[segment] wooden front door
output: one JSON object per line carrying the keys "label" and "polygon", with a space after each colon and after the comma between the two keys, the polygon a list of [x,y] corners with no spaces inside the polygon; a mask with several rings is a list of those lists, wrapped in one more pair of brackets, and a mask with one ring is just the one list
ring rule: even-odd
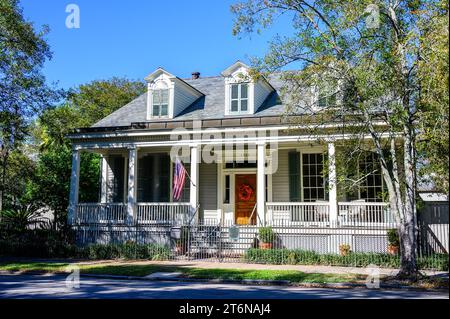
{"label": "wooden front door", "polygon": [[255,225],[257,216],[256,211],[251,215],[256,203],[256,174],[240,174],[235,176],[235,223],[238,225],[245,225],[250,224]]}

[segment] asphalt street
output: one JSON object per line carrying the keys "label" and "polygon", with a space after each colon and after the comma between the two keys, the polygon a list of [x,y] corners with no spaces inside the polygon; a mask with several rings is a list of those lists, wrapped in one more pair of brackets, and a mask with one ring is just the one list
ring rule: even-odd
{"label": "asphalt street", "polygon": [[210,284],[194,282],[177,282],[103,279],[81,276],[79,287],[67,287],[65,276],[57,275],[0,275],[0,298],[15,299],[31,298],[35,299],[44,298],[69,299],[78,298],[115,298],[126,299],[130,298],[161,299],[286,299],[361,299],[384,298],[391,299],[408,298],[418,298],[449,299],[448,292],[432,292],[401,290],[353,289],[338,289],[306,288],[282,286],[265,286],[230,284]]}

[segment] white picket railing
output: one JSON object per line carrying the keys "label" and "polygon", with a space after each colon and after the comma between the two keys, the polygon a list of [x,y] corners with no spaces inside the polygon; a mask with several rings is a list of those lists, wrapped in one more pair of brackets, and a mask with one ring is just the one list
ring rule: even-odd
{"label": "white picket railing", "polygon": [[82,203],[77,205],[74,218],[74,224],[87,223],[105,223],[122,224],[126,223],[127,219],[127,205],[123,203]]}
{"label": "white picket railing", "polygon": [[269,223],[273,225],[288,224],[320,225],[325,225],[329,223],[329,202],[287,202],[283,203],[275,202],[266,203],[268,218]]}
{"label": "white picket railing", "polygon": [[151,223],[172,222],[176,222],[180,223],[189,221],[189,217],[192,216],[191,207],[190,203],[138,203],[136,206],[136,220],[140,223]]}
{"label": "white picket railing", "polygon": [[139,203],[135,205],[135,215],[132,221],[128,219],[127,203],[82,203],[77,205],[73,222],[76,224],[87,224],[91,223],[96,224],[126,224],[127,222],[134,221],[140,223],[188,222],[192,215],[191,206],[189,203]]}
{"label": "white picket railing", "polygon": [[385,226],[390,224],[395,225],[396,221],[387,203],[369,202],[340,202],[338,205],[338,221],[341,226]]}

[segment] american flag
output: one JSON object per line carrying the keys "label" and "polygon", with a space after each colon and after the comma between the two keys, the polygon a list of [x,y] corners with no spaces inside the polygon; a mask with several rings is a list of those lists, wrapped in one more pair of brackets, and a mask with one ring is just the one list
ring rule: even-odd
{"label": "american flag", "polygon": [[181,198],[182,190],[185,182],[186,174],[186,170],[183,165],[181,161],[177,158],[175,165],[175,167],[173,179],[173,199],[177,201]]}

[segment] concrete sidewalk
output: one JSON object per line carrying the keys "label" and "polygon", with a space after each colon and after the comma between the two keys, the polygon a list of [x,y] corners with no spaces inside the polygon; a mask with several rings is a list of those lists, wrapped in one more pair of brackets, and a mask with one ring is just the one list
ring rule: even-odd
{"label": "concrete sidewalk", "polygon": [[[212,268],[227,269],[269,270],[291,270],[309,273],[338,274],[356,274],[365,275],[369,274],[370,270],[362,267],[345,267],[335,266],[313,265],[283,265],[261,264],[254,264],[239,262],[223,262],[203,260],[193,260],[160,261],[138,260],[97,260],[93,261],[64,259],[54,259],[10,258],[0,258],[0,261],[37,262],[73,263],[86,264],[108,264],[115,265],[123,264],[146,265],[171,266],[176,267],[199,268],[214,269]],[[380,275],[387,276],[393,276],[398,273],[398,269],[390,268],[379,268]],[[448,277],[448,272],[444,271],[421,270],[421,272],[429,276],[438,275]]]}
{"label": "concrete sidewalk", "polygon": [[[324,265],[282,265],[260,264],[253,264],[238,262],[198,261],[191,261],[188,260],[184,261],[97,261],[79,262],[83,264],[111,263],[124,264],[148,265],[171,266],[176,267],[197,268],[214,269],[212,268],[229,269],[267,270],[290,270],[299,271],[307,273],[340,274],[357,274],[366,275],[370,273],[370,270],[366,268],[356,267],[322,266]],[[398,269],[388,268],[379,268],[380,275],[393,276],[398,273]],[[448,275],[448,272],[442,271],[422,270],[423,273],[429,276],[436,275]]]}

